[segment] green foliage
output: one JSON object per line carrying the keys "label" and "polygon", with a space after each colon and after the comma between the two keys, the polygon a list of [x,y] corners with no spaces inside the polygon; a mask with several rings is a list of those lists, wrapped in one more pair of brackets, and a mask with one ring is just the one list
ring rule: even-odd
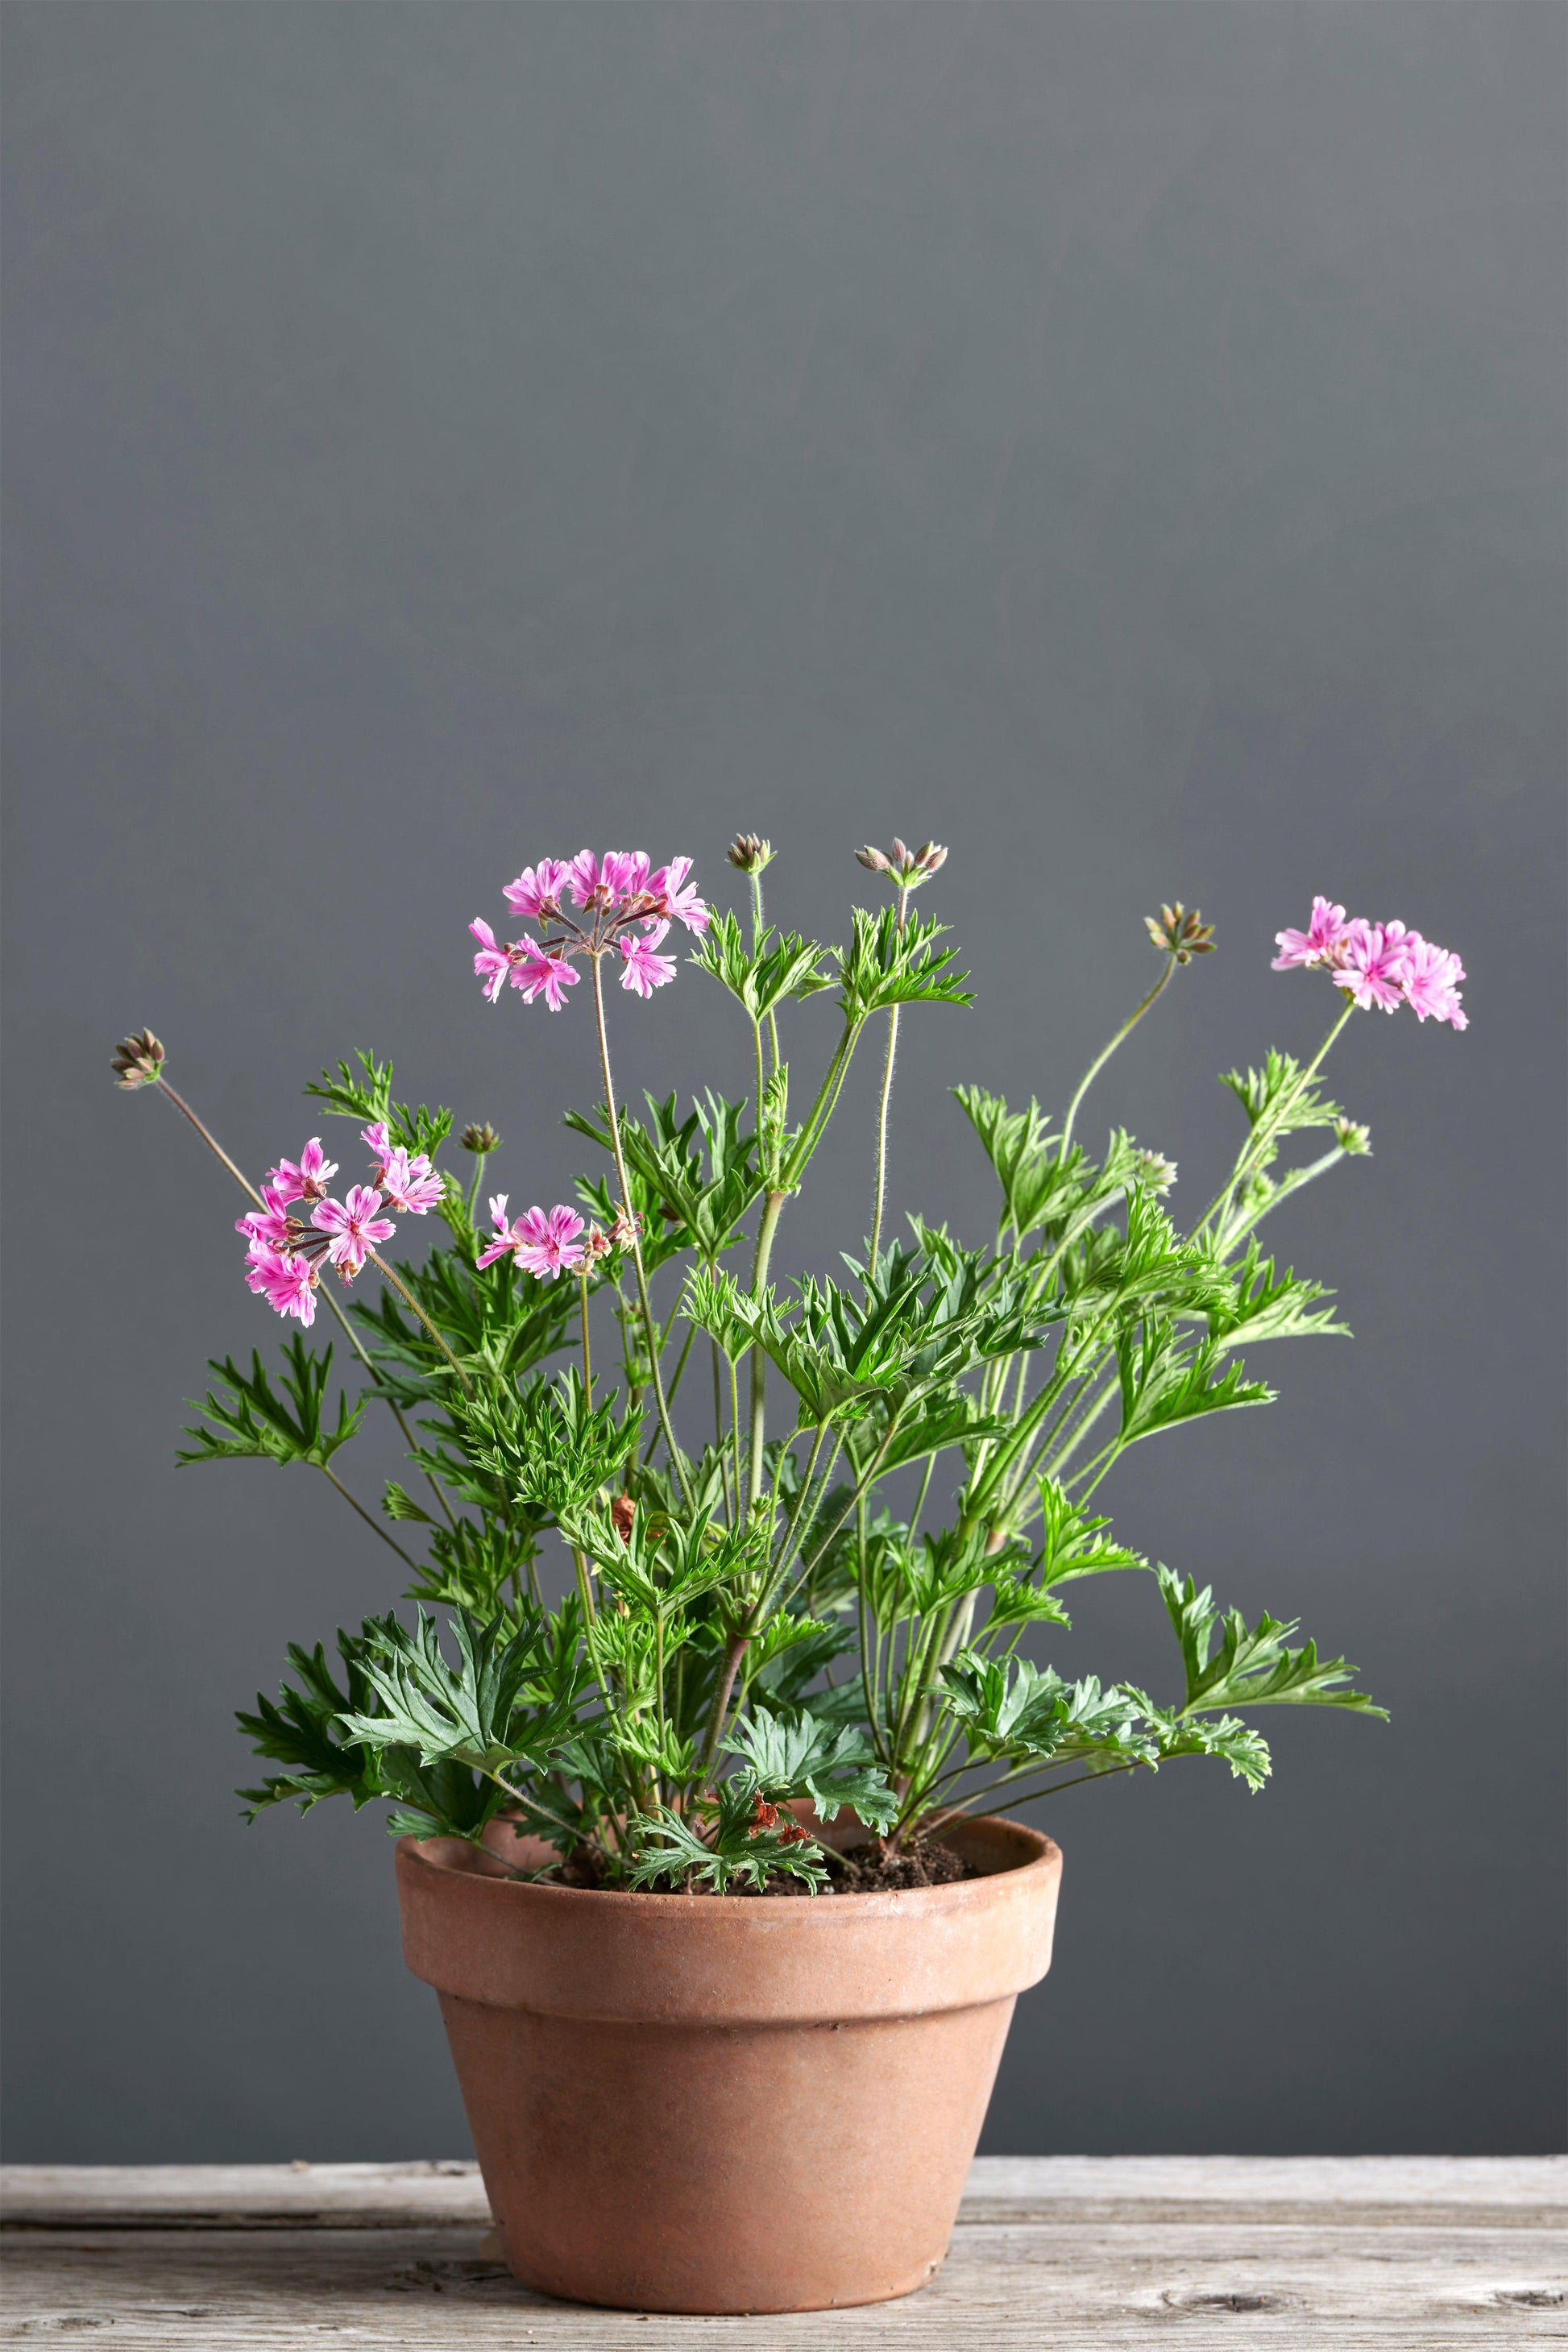
{"label": "green foliage", "polygon": [[974,999],[964,984],[967,976],[953,970],[954,950],[936,946],[949,927],[910,911],[900,929],[897,908],[889,903],[876,915],[854,908],[852,942],[847,950],[838,950],[840,1000],[847,1019],[858,1024],[891,1006],[925,1002],[970,1005]]}
{"label": "green foliage", "polygon": [[353,1058],[358,1068],[341,1059],[333,1069],[323,1070],[320,1081],[306,1084],[305,1094],[321,1100],[329,1113],[371,1124],[386,1123],[391,1141],[415,1153],[432,1154],[450,1132],[454,1115],[447,1109],[406,1105],[391,1098],[393,1065],[378,1063],[373,1052],[358,1051]]}
{"label": "green foliage", "polygon": [[773,1712],[760,1708],[740,1722],[724,1744],[729,1752],[742,1759],[743,1769],[734,1784],[743,1793],[751,1790],[776,1807],[799,1800],[809,1801],[823,1822],[834,1821],[842,1807],[848,1806],[865,1825],[883,1832],[892,1826],[900,1804],[872,1751],[857,1729],[833,1726],[803,1708]]}
{"label": "green foliage", "polygon": [[769,928],[751,945],[732,912],[716,916],[690,960],[727,987],[754,1024],[761,1024],[789,999],[802,999],[833,985],[832,975],[819,969],[822,946],[794,933],[780,935]]}
{"label": "green foliage", "polygon": [[1240,1103],[1254,1132],[1264,1128],[1278,1136],[1313,1127],[1331,1127],[1344,1115],[1339,1106],[1322,1097],[1318,1080],[1303,1083],[1303,1066],[1291,1055],[1269,1048],[1262,1071],[1248,1067],[1245,1074],[1235,1070],[1223,1075],[1220,1082],[1230,1089]]}
{"label": "green foliage", "polygon": [[[413,1621],[374,1616],[329,1651],[292,1647],[281,1691],[239,1719],[271,1770],[246,1803],[384,1802],[394,1832],[478,1840],[503,1814],[605,1885],[714,1889],[826,1884],[827,1863],[811,1828],[844,1811],[892,1840],[960,1809],[1207,1754],[1256,1790],[1271,1767],[1247,1710],[1284,1703],[1381,1712],[1289,1622],[1218,1610],[1205,1587],[1154,1569],[1182,1664],[1179,1698],[1058,1669],[1068,1585],[1151,1567],[1090,1500],[1126,1449],[1158,1432],[1270,1399],[1242,1359],[1252,1343],[1341,1332],[1328,1291],[1259,1249],[1258,1220],[1366,1139],[1289,1055],[1226,1076],[1248,1124],[1228,1187],[1188,1228],[1165,1202],[1177,1171],[1117,1128],[1098,1160],[1058,1125],[976,1085],[953,1089],[1000,1188],[988,1245],[911,1214],[900,1243],[879,1138],[876,1245],[784,1281],[774,1231],[843,1102],[857,1040],[881,1013],[973,1000],[942,925],[898,905],[855,912],[845,949],[763,925],[758,865],[750,919],[718,910],[691,958],[738,1002],[749,1024],[736,1078],[757,1096],[646,1094],[642,1114],[572,1109],[565,1123],[602,1155],[576,1190],[602,1228],[577,1282],[527,1276],[509,1253],[484,1270],[467,1193],[451,1175],[437,1218],[400,1225],[399,1289],[363,1277],[348,1306],[371,1366],[366,1391],[330,1394],[331,1351],[290,1336],[277,1370],[220,1360],[182,1462],[258,1457],[338,1470],[374,1398],[395,1408],[405,1458],[371,1523],[393,1542]],[[451,1132],[451,1113],[395,1099],[392,1066],[361,1051],[306,1090],[327,1111],[433,1155]],[[802,1000],[833,988],[845,1020],[793,1126],[787,1027]],[[1284,1138],[1327,1127],[1335,1148],[1283,1175],[1275,1165]],[[619,1147],[651,1305],[614,1232],[621,1213]],[[577,1359],[586,1311],[595,1377]]]}
{"label": "green foliage", "polygon": [[737,1884],[762,1890],[774,1874],[799,1877],[815,1892],[827,1881],[817,1843],[792,1822],[767,1819],[765,1807],[760,1816],[754,1800],[743,1801],[738,1787],[727,1783],[712,1804],[700,1809],[706,1828],[700,1832],[668,1807],[657,1806],[636,1825],[627,1880],[633,1887],[684,1886],[723,1894]]}
{"label": "green foliage", "polygon": [[218,1387],[196,1408],[205,1417],[205,1423],[185,1428],[195,1445],[175,1455],[181,1466],[206,1461],[251,1457],[269,1459],[280,1465],[298,1462],[323,1469],[357,1432],[366,1406],[363,1400],[351,1406],[346,1393],[340,1391],[336,1419],[329,1422],[324,1411],[332,1355],[331,1345],[318,1354],[297,1333],[283,1343],[282,1396],[273,1386],[258,1350],[253,1352],[251,1372],[243,1373],[231,1359],[212,1360],[208,1367],[217,1377]]}
{"label": "green foliage", "polygon": [[1342,1656],[1321,1661],[1312,1641],[1294,1651],[1287,1646],[1299,1621],[1279,1621],[1265,1613],[1252,1629],[1236,1608],[1221,1614],[1207,1586],[1199,1591],[1190,1575],[1184,1580],[1162,1566],[1155,1572],[1178,1643],[1185,1673],[1184,1712],[1266,1704],[1324,1705],[1385,1717],[1366,1695],[1343,1686],[1357,1670]]}
{"label": "green foliage", "polygon": [[[661,1102],[648,1096],[649,1119],[646,1127],[623,1110],[620,1120],[622,1148],[646,1226],[661,1218],[664,1223],[654,1262],[689,1246],[709,1265],[736,1243],[738,1224],[762,1188],[763,1178],[755,1163],[756,1136],[740,1131],[745,1101],[727,1102],[708,1092],[679,1122],[674,1094]],[[613,1149],[607,1116],[601,1106],[591,1117],[570,1111],[565,1124],[609,1150]],[[608,1189],[582,1188],[599,1214],[613,1222],[616,1208]]]}

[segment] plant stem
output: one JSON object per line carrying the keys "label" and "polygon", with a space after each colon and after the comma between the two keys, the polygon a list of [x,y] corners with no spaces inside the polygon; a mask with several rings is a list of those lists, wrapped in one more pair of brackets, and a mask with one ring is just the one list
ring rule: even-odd
{"label": "plant stem", "polygon": [[1137,1024],[1152,1006],[1167,984],[1175,967],[1175,958],[1167,954],[1160,977],[1148,993],[1088,1069],[1068,1106],[1058,1152],[1058,1165],[1065,1163],[1077,1112],[1092,1081]]}
{"label": "plant stem", "polygon": [[321,1466],[323,1475],[363,1521],[390,1546],[412,1570],[419,1574],[421,1564],[413,1559],[363,1506],[326,1464]]}
{"label": "plant stem", "polygon": [[[749,1454],[743,1523],[749,1524],[760,1503],[764,1458],[766,1355],[760,1342],[753,1342],[751,1351]],[[771,1190],[766,1194],[756,1239],[752,1276],[752,1297],[759,1301],[765,1285],[773,1239],[787,1194]]]}
{"label": "plant stem", "polygon": [[600,953],[590,956],[601,1063],[611,1140],[629,1234],[658,1418],[676,1477],[688,1510],[693,1506],[691,1491],[671,1427],[659,1360],[659,1335],[652,1311],[637,1221],[620,1135],[608,1047]]}
{"label": "plant stem", "polygon": [[1189,1236],[1194,1240],[1220,1210],[1226,1208],[1281,1129],[1284,1120],[1309,1087],[1356,1006],[1353,998],[1347,997],[1342,1009],[1331,1025],[1310,1063],[1300,1073],[1296,1085],[1268,1116],[1259,1121],[1247,1139],[1230,1175]]}
{"label": "plant stem", "polygon": [[399,1294],[426,1329],[456,1374],[466,1395],[473,1396],[472,1385],[457,1357],[437,1328],[392,1267],[372,1248],[366,1253],[371,1262]]}
{"label": "plant stem", "polygon": [[468,1200],[468,1211],[470,1225],[475,1222],[477,1205],[487,1153],[476,1154],[475,1171]]}
{"label": "plant stem", "polygon": [[747,1631],[731,1633],[721,1663],[714,1700],[699,1763],[702,1770],[704,1786],[710,1778],[729,1709],[729,1704],[737,1673],[751,1637]]}
{"label": "plant stem", "polygon": [[[875,1276],[884,1211],[889,1115],[895,1065],[900,1008],[897,1003],[889,1009],[888,1037],[878,1117],[874,1208],[869,1251],[869,1271]],[[909,894],[907,887],[900,887],[897,928],[900,936],[904,930]]]}
{"label": "plant stem", "polygon": [[593,1377],[590,1334],[588,1286],[586,1270],[579,1274],[578,1281],[580,1300],[581,1337],[584,1369],[584,1393],[591,1403],[592,1397]]}
{"label": "plant stem", "polygon": [[202,1120],[165,1078],[160,1076],[156,1082],[162,1091],[192,1125],[215,1154],[235,1178],[258,1209],[266,1205],[259,1192],[253,1186],[222,1148]]}

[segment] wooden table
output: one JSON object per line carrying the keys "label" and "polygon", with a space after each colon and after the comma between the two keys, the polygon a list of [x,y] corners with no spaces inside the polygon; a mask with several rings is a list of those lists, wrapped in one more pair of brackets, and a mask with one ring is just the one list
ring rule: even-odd
{"label": "wooden table", "polygon": [[328,2343],[395,2352],[508,2347],[550,2352],[646,2352],[668,2347],[926,2347],[931,2352],[1104,2352],[1167,2343],[1194,2352],[1218,2347],[1407,2347],[1568,2342],[1568,2158],[1048,2158],[978,2160],[944,2269],[928,2289],[901,2303],[840,2312],[743,2319],[646,2317],[551,2302],[515,2284],[486,2242],[489,2215],[475,2168],[460,2163],[127,2168],[16,2168],[3,2177],[7,2258],[0,2342],[38,2345],[91,2337],[120,2352],[287,2352]]}

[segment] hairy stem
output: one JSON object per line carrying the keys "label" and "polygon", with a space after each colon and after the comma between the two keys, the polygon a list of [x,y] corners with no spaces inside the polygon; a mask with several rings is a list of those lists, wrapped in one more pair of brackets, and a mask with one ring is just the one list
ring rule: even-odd
{"label": "hairy stem", "polygon": [[[895,1066],[900,1007],[897,1003],[889,1009],[889,1030],[878,1117],[873,1220],[870,1237],[869,1264],[873,1277],[876,1270],[884,1211],[889,1105]],[[900,934],[904,930],[909,894],[907,887],[900,887],[897,924]]]}
{"label": "hairy stem", "polygon": [[1190,1235],[1194,1239],[1203,1233],[1218,1212],[1228,1212],[1230,1202],[1257,1168],[1268,1148],[1280,1131],[1285,1119],[1310,1086],[1356,1006],[1352,998],[1347,996],[1342,1009],[1331,1025],[1312,1060],[1301,1072],[1294,1087],[1253,1129],[1237,1158],[1231,1175],[1210,1203]]}
{"label": "hairy stem", "polygon": [[358,1500],[326,1464],[321,1466],[323,1475],[365,1524],[394,1549],[408,1567],[416,1573],[420,1573],[420,1566]]}
{"label": "hairy stem", "polygon": [[1068,1106],[1058,1149],[1058,1164],[1065,1162],[1078,1110],[1092,1081],[1131,1032],[1152,1006],[1167,984],[1175,967],[1174,957],[1167,955],[1160,977],[1129,1018],[1116,1033],[1087,1071]]}
{"label": "hairy stem", "polygon": [[[764,1464],[766,1355],[759,1341],[751,1349],[749,1412],[749,1450],[744,1509],[745,1521],[749,1525],[760,1504]],[[766,1195],[756,1238],[752,1274],[751,1295],[754,1301],[760,1299],[765,1286],[774,1234],[787,1196],[784,1192],[770,1190]]]}
{"label": "hairy stem", "polygon": [[370,1261],[398,1293],[433,1339],[457,1377],[466,1395],[473,1396],[472,1385],[461,1364],[440,1331],[392,1267],[374,1249],[366,1251]]}
{"label": "hairy stem", "polygon": [[590,956],[602,1071],[610,1135],[628,1229],[658,1413],[674,1473],[688,1510],[691,1507],[692,1495],[671,1425],[659,1360],[659,1331],[654,1318],[630,1187],[620,1135],[608,1046],[600,954]]}

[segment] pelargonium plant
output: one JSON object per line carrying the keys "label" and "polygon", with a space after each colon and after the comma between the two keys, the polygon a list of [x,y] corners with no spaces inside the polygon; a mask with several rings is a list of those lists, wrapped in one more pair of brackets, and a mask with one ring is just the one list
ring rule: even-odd
{"label": "pelargonium plant", "polygon": [[[783,1892],[926,1882],[961,1868],[939,1832],[957,1816],[1199,1755],[1216,1758],[1256,1790],[1270,1769],[1254,1710],[1286,1704],[1381,1713],[1290,1622],[1221,1610],[1207,1586],[1117,1541],[1098,1498],[1131,1445],[1271,1397],[1241,1359],[1260,1342],[1341,1331],[1321,1287],[1266,1255],[1259,1230],[1295,1192],[1369,1148],[1368,1132],[1321,1091],[1324,1057],[1358,1008],[1464,1025],[1459,960],[1394,920],[1372,924],[1317,898],[1307,929],[1279,931],[1275,969],[1321,973],[1336,1015],[1310,1062],[1277,1052],[1224,1078],[1244,1122],[1230,1173],[1184,1232],[1166,1207],[1177,1168],[1118,1129],[1095,1160],[1076,1136],[1089,1085],[1183,965],[1213,950],[1212,928],[1178,903],[1148,920],[1159,975],[1053,1119],[969,1085],[954,1091],[998,1188],[978,1241],[910,1214],[895,1238],[887,1208],[889,1107],[903,1013],[973,1001],[940,925],[912,905],[947,856],[938,845],[858,853],[891,895],[836,948],[768,925],[762,900],[769,843],[743,835],[728,856],[748,886],[739,912],[710,908],[680,856],[656,869],[643,853],[540,859],[502,892],[523,932],[507,943],[474,920],[482,996],[566,1012],[586,975],[598,1099],[565,1121],[601,1157],[572,1202],[513,1210],[509,1191],[480,1196],[500,1139],[488,1123],[460,1129],[471,1176],[437,1166],[454,1118],[394,1099],[391,1067],[363,1052],[305,1091],[358,1130],[354,1182],[314,1136],[252,1186],[166,1079],[159,1040],[143,1031],[115,1055],[120,1084],[166,1094],[245,1189],[244,1281],[295,1329],[277,1370],[221,1360],[183,1463],[255,1457],[318,1469],[397,1557],[412,1618],[393,1611],[289,1655],[290,1679],[238,1721],[275,1772],[242,1793],[249,1807],[386,1801],[393,1833],[480,1842],[510,1871],[508,1827],[544,1843],[546,1874],[582,1886]],[[640,1055],[679,967],[677,925],[695,969],[741,1012],[742,1091],[621,1107],[612,1071],[610,982],[619,981]],[[868,1228],[839,1272],[774,1280],[773,1252],[868,1029],[882,1034]],[[1170,1688],[1063,1676],[1046,1659],[1068,1586],[1109,1572],[1149,1576],[1175,1637]],[[374,1511],[343,1480],[341,1463],[374,1404],[393,1414],[412,1469]],[[794,1091],[784,1029],[805,999],[831,992],[841,1025],[810,1099]],[[334,1345],[315,1339],[323,1307],[353,1352],[358,1392],[331,1395]],[[817,1834],[842,1811],[867,1834],[847,1864]],[[1289,1139],[1317,1133],[1327,1148],[1286,1164]]]}

